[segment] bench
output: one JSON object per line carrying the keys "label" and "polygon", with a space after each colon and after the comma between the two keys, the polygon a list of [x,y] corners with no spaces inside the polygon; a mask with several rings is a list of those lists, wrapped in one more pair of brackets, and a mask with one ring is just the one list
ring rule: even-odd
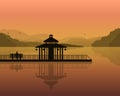
{"label": "bench", "polygon": [[23,56],[24,55],[17,52],[16,53],[12,53],[10,54],[10,58],[12,58],[12,60],[21,60],[21,59]]}

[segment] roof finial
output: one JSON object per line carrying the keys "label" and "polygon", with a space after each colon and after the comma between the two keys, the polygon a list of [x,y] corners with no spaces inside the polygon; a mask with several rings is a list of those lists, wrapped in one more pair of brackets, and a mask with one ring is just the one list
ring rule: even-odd
{"label": "roof finial", "polygon": [[51,35],[50,33],[49,37],[53,37],[52,33]]}

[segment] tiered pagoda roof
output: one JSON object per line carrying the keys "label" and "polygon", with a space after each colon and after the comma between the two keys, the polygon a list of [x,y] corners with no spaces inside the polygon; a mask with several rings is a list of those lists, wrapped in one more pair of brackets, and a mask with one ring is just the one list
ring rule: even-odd
{"label": "tiered pagoda roof", "polygon": [[46,43],[36,46],[36,48],[41,48],[39,47],[43,48],[42,47],[46,48],[50,47],[61,48],[65,48],[67,47],[61,44],[58,44],[59,41],[52,37],[54,36],[51,34],[50,34],[48,39],[44,40],[45,41],[42,41]]}
{"label": "tiered pagoda roof", "polygon": [[51,34],[50,34],[48,39],[44,40],[45,43],[50,42],[59,42],[59,41],[52,37],[54,36]]}

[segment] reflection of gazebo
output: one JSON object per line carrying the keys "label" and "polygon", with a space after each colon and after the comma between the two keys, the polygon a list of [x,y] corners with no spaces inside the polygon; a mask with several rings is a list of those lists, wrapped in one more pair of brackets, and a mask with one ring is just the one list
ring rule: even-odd
{"label": "reflection of gazebo", "polygon": [[45,82],[50,88],[51,89],[52,89],[54,85],[58,83],[58,80],[64,77],[66,77],[66,73],[63,72],[63,64],[59,63],[61,64],[53,63],[50,63],[46,64],[39,64],[39,72],[40,73],[36,74],[37,78],[40,78],[44,80],[44,84]]}
{"label": "reflection of gazebo", "polygon": [[39,54],[39,60],[47,60],[51,61],[58,60],[63,60],[63,52],[65,47],[66,49],[66,46],[59,44],[58,43],[58,39],[57,41],[54,37],[53,39],[53,35],[49,35],[49,38],[43,41],[45,42],[45,43],[41,45],[35,47],[38,48]]}

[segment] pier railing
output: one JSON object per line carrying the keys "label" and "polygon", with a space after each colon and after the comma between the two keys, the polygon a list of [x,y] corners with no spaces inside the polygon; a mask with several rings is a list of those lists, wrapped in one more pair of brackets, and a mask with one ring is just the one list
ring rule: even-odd
{"label": "pier railing", "polygon": [[[91,58],[87,55],[64,55],[63,57],[54,55],[54,60],[90,60]],[[18,59],[15,58],[13,59],[9,56],[11,55],[0,55],[0,60],[2,61],[3,60],[39,60],[39,56],[37,55],[22,55],[24,56],[20,59],[16,58]],[[40,56],[40,60],[48,60],[48,55],[46,55],[41,57]]]}
{"label": "pier railing", "polygon": [[88,55],[87,55],[66,55],[62,58],[65,60],[85,60],[88,59],[86,60],[91,59]]}
{"label": "pier railing", "polygon": [[11,60],[10,55],[0,55],[0,60]]}

